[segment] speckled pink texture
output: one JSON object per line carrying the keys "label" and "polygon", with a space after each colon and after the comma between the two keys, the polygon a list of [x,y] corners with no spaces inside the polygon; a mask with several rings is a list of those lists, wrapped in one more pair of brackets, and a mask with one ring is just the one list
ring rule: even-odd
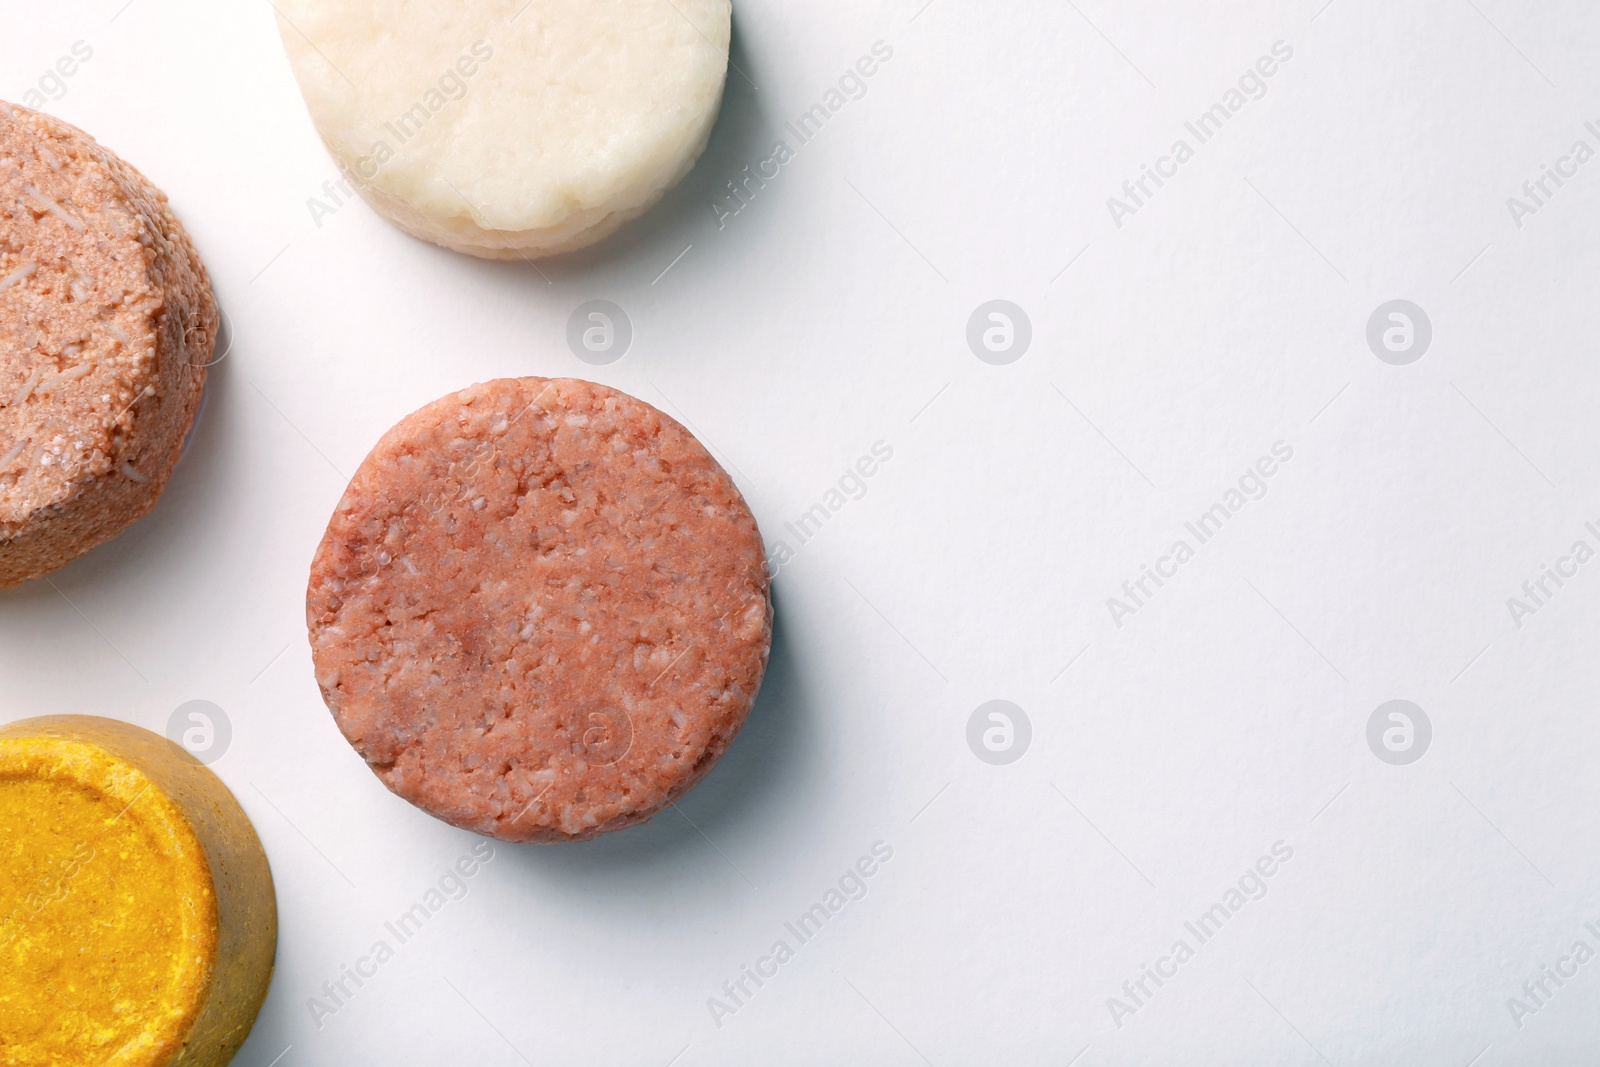
{"label": "speckled pink texture", "polygon": [[754,518],[730,478],[689,431],[648,404],[604,386],[570,379],[522,378],[487,382],[432,403],[392,428],[363,463],[335,513],[312,567],[306,611],[318,682],[341,731],[390,789],[429,813],[462,828],[514,842],[579,840],[646,820],[699,781],[733,741],[758,692],[770,647],[772,612],[762,542]]}
{"label": "speckled pink texture", "polygon": [[0,589],[46,574],[117,534],[153,507],[165,486],[196,413],[219,329],[219,314],[204,266],[164,195],[135,169],[76,128],[43,114],[0,102]]}

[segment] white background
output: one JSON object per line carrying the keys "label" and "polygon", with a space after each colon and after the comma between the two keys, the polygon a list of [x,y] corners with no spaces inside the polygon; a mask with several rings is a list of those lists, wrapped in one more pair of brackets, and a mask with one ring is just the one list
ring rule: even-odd
{"label": "white background", "polygon": [[[192,447],[155,514],[51,579],[0,595],[0,718],[95,712],[162,730],[178,704],[204,698],[226,709],[234,739],[215,766],[253,818],[273,864],[282,919],[275,981],[239,1064],[1082,1064],[1586,1065],[1600,1057],[1600,960],[1517,1025],[1506,1002],[1600,923],[1600,729],[1595,724],[1597,561],[1517,627],[1506,602],[1598,522],[1600,161],[1591,162],[1518,228],[1505,202],[1600,119],[1600,11],[1579,0],[1325,0],[904,2],[739,0],[728,98],[709,150],[687,182],[645,220],[597,250],[540,267],[483,263],[410,240],[357,202],[314,224],[307,203],[335,173],[299,100],[268,5],[176,0],[1,3],[0,96],[17,102],[79,40],[95,52],[47,109],[87,129],[164,186],[201,248],[234,331]],[[591,376],[683,419],[724,460],[772,541],[879,440],[895,455],[780,573],[771,672],[744,734],[706,784],[651,824],[581,846],[495,847],[495,858],[337,1013],[318,1024],[308,1003],[477,841],[392,798],[342,740],[318,697],[303,628],[308,561],[347,478],[385,428],[433,397],[510,374]],[[712,201],[879,39],[894,57],[744,211],[719,230]],[[1294,459],[1136,615],[1115,624],[1106,604],[1280,439]],[[854,901],[719,1028],[707,1004],[879,840],[895,853]],[[1136,1013],[1113,1020],[1113,998],[1279,840],[1294,858]],[[589,368],[564,343],[568,314],[593,297],[625,307],[636,339],[620,363]],[[1016,302],[1032,317],[1033,346],[1009,367],[980,363],[964,341],[968,315],[994,297]],[[1426,309],[1435,339],[1420,362],[1391,367],[1367,348],[1368,316],[1395,297]],[[1396,697],[1425,708],[1435,736],[1419,763],[1390,767],[1367,747],[1368,716]],[[1034,739],[1020,762],[990,767],[967,748],[968,716],[997,697],[1026,710]],[[1294,55],[1208,145],[1183,130],[1280,39]],[[1120,229],[1105,201],[1183,136],[1197,155]]]}

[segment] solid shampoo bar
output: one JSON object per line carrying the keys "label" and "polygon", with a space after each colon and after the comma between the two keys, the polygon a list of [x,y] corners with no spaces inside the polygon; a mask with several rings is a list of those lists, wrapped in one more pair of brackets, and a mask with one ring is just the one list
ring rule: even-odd
{"label": "solid shampoo bar", "polygon": [[222,782],[189,754],[157,734],[123,723],[89,716],[56,716],[20,721],[0,729],[0,1063],[22,1067],[64,1064],[124,1067],[220,1067],[228,1062],[249,1033],[270,982],[276,943],[276,907],[269,864],[248,818]]}

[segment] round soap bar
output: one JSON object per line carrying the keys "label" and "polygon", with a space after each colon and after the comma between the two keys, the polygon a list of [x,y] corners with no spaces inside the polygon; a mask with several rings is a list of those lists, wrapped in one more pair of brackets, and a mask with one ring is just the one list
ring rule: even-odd
{"label": "round soap bar", "polygon": [[165,486],[196,414],[219,326],[219,315],[204,266],[163,195],[136,170],[77,129],[43,114],[0,102],[0,589],[43,575],[114,536],[153,507]]}
{"label": "round soap bar", "polygon": [[320,223],[356,191],[400,229],[448,248],[492,259],[532,258],[572,250],[600,240],[649,208],[686,175],[706,144],[722,99],[732,21],[730,0],[276,0],[279,31],[315,126],[344,175],[343,189],[331,187],[309,207]]}
{"label": "round soap bar", "polygon": [[0,728],[0,1063],[16,1067],[78,1064],[123,1067],[222,1067],[247,1037],[269,986],[276,944],[276,906],[267,859],[247,817],[219,778],[188,754],[157,734],[119,722],[85,715],[29,719]]}
{"label": "round soap bar", "polygon": [[488,382],[436,401],[393,427],[360,467],[336,511],[313,563],[306,610],[318,682],[341,731],[390,789],[433,815],[462,828],[514,842],[578,840],[643,821],[699,782],[731,743],[755,699],[768,657],[772,614],[761,538],[752,514],[729,476],[686,429],[648,404],[604,386],[568,379],[522,378]]}

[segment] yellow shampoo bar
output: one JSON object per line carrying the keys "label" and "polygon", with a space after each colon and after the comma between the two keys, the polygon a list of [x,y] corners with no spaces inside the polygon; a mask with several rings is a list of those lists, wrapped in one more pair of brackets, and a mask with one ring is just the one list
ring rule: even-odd
{"label": "yellow shampoo bar", "polygon": [[120,722],[86,715],[28,719],[0,728],[0,1063],[8,1067],[71,1065],[107,1067],[222,1067],[247,1037],[270,983],[276,945],[276,906],[270,870],[258,837],[234,797],[212,772],[163,736]]}

